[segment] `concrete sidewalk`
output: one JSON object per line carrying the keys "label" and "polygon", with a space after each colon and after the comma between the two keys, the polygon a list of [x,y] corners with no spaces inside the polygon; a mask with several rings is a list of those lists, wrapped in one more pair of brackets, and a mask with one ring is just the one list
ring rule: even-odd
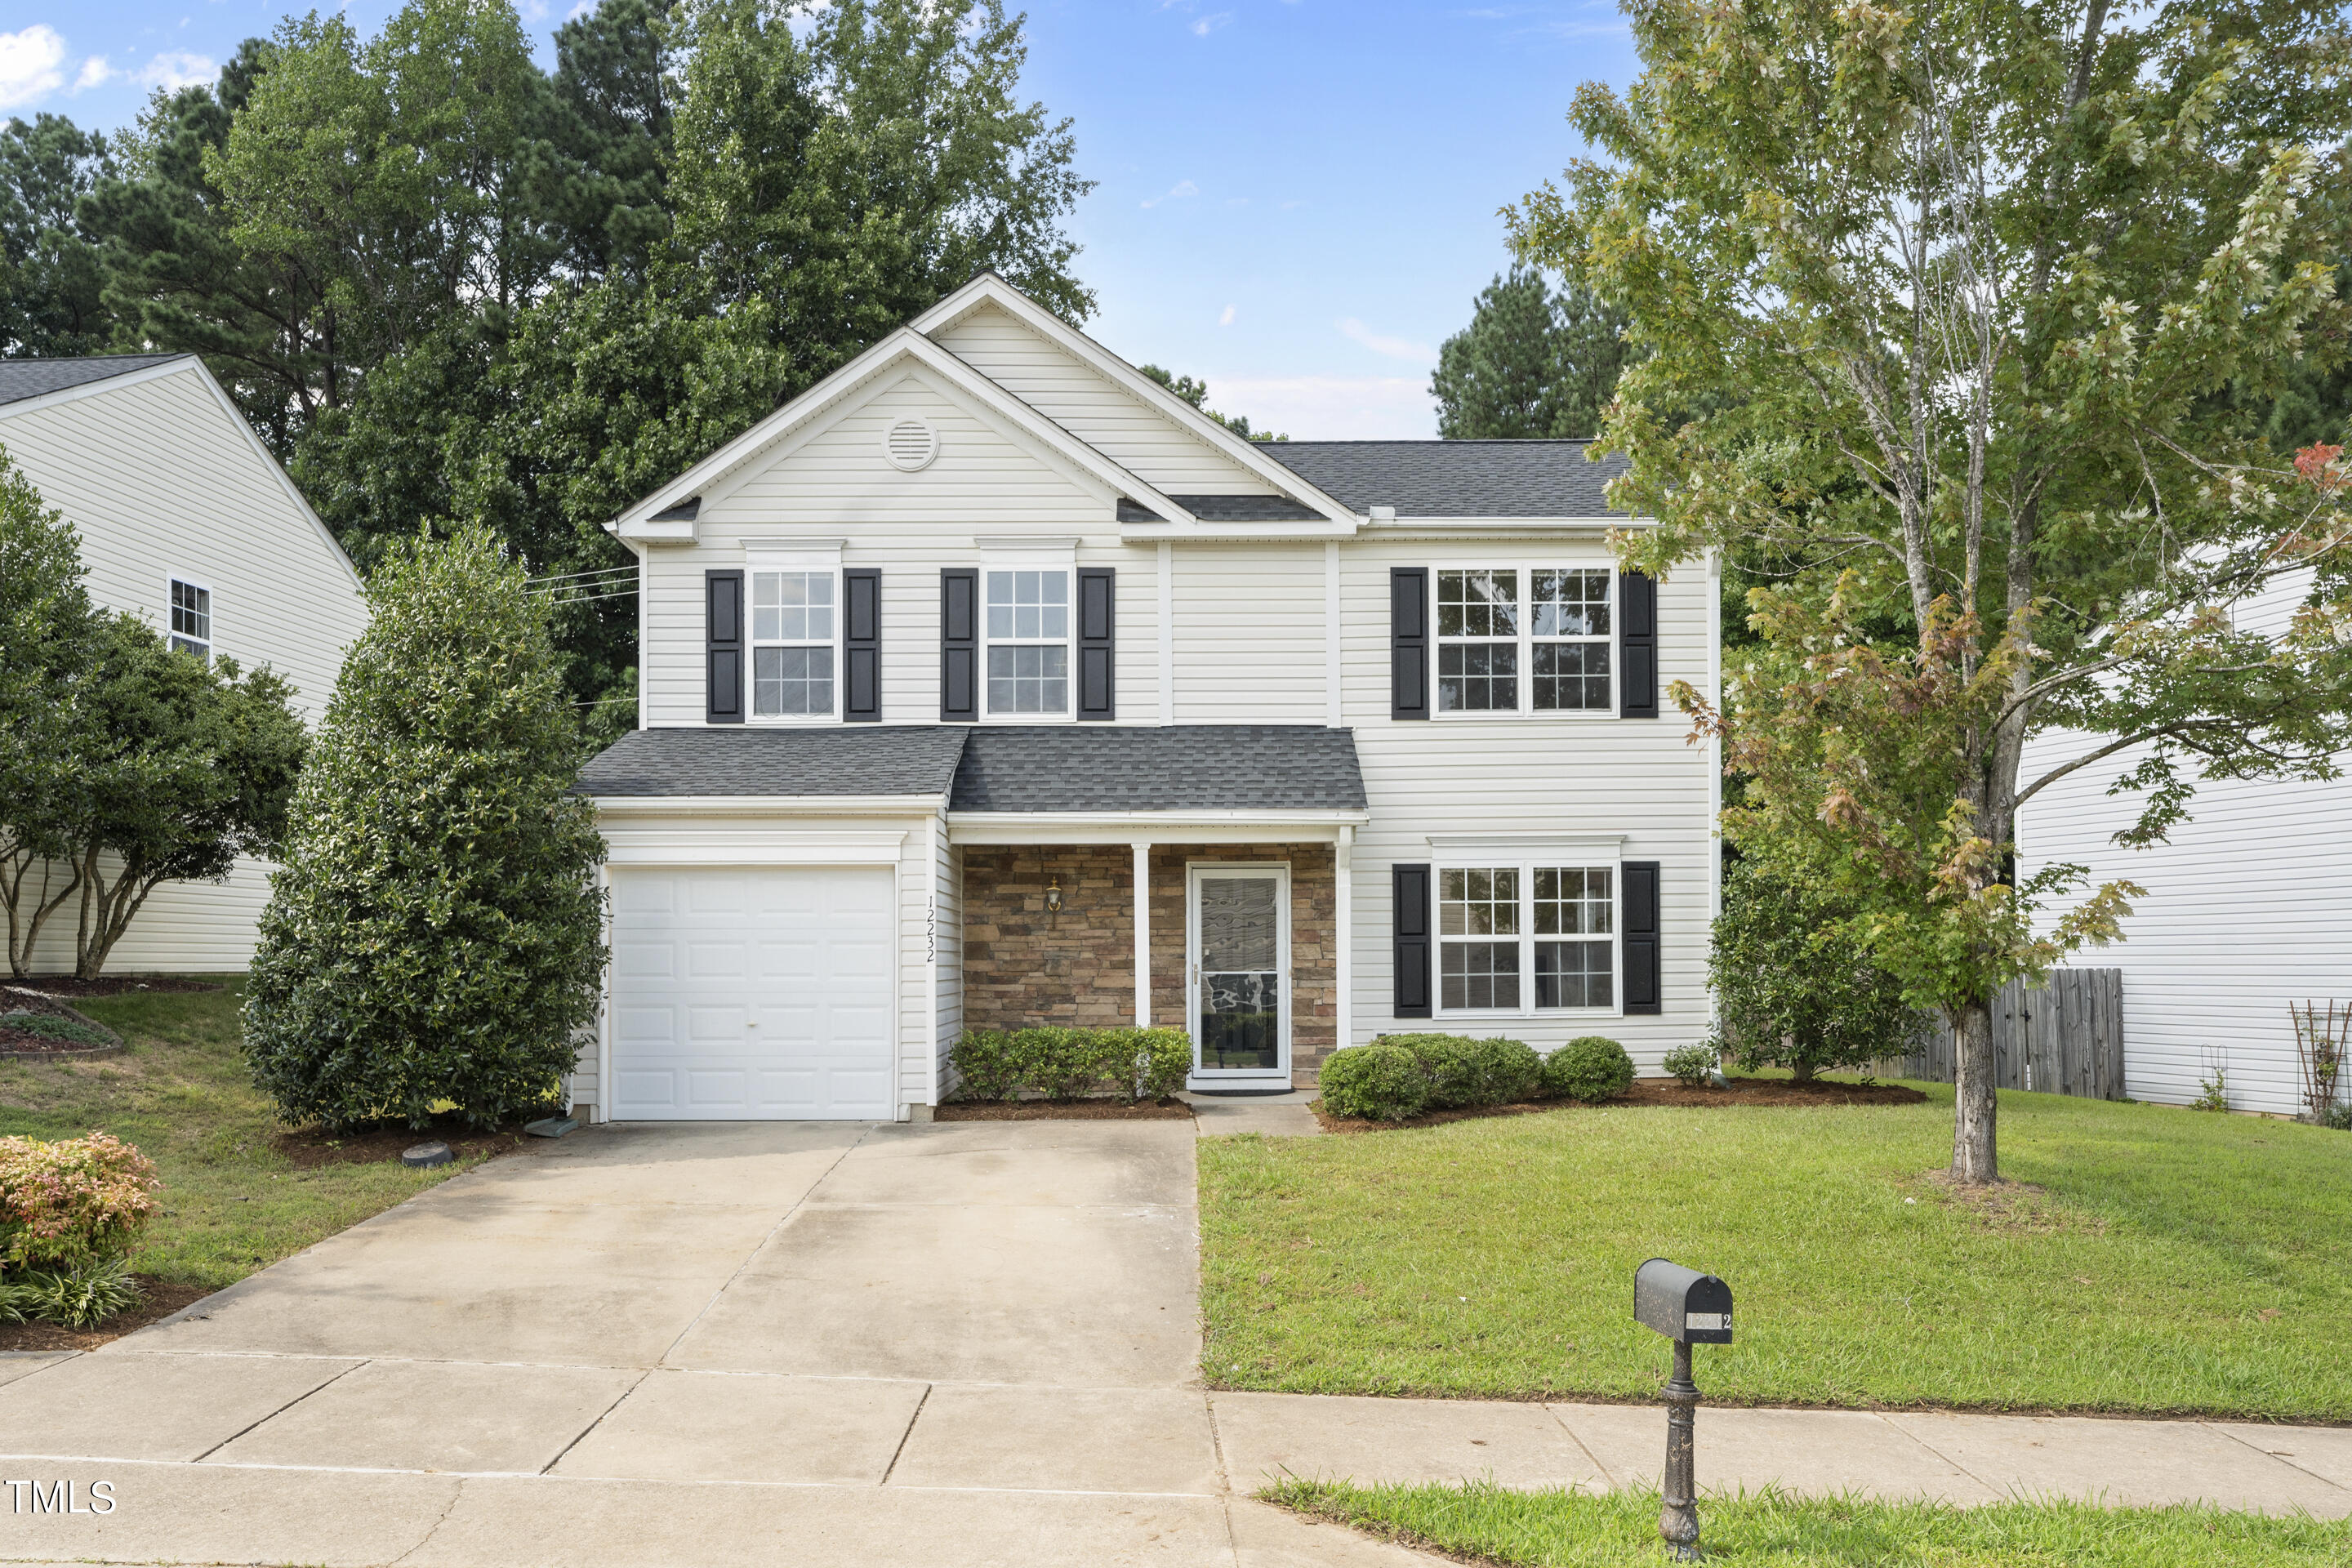
{"label": "concrete sidewalk", "polygon": [[[1281,1473],[1390,1481],[1489,1477],[1509,1487],[1654,1485],[1663,1450],[1663,1412],[1627,1406],[1359,1399],[1207,1392],[1199,1384],[1192,1130],[1181,1123],[993,1122],[898,1127],[614,1130],[482,1167],[95,1354],[0,1360],[0,1482],[71,1483],[78,1508],[110,1483],[111,1512],[35,1513],[29,1487],[0,1487],[0,1560],[612,1568],[1140,1563],[1228,1568],[1402,1564],[1430,1560],[1251,1501],[1252,1490]],[[2342,1515],[2352,1512],[2352,1431],[2183,1423],[1703,1409],[1698,1434],[1701,1484],[1984,1500],[2036,1491]]]}

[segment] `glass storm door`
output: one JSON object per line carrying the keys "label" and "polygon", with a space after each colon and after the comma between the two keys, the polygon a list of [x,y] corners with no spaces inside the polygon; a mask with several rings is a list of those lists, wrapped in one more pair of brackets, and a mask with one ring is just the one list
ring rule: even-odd
{"label": "glass storm door", "polygon": [[1287,1016],[1287,869],[1280,867],[1192,868],[1192,981],[1191,999],[1198,1078],[1252,1077],[1287,1078],[1289,1022]]}

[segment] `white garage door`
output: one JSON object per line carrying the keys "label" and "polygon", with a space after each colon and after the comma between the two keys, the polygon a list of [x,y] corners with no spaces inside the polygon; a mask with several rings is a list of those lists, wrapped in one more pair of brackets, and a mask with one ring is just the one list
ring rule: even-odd
{"label": "white garage door", "polygon": [[894,882],[889,869],[616,869],[613,875],[614,1022],[614,1116],[625,1120],[886,1119],[893,1115]]}

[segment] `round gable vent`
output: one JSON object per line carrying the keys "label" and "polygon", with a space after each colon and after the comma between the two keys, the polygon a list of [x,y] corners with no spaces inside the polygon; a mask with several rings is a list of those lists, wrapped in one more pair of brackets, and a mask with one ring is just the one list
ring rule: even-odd
{"label": "round gable vent", "polygon": [[903,470],[913,472],[928,466],[937,456],[939,444],[937,431],[928,421],[909,418],[898,421],[888,429],[885,440],[886,451],[890,462]]}

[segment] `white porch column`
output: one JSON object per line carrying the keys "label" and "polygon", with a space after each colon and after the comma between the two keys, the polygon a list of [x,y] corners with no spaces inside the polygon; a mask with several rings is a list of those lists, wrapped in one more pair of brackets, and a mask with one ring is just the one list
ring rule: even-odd
{"label": "white porch column", "polygon": [[1335,1024],[1335,1046],[1342,1049],[1351,1045],[1352,929],[1351,910],[1351,858],[1354,826],[1343,824],[1337,828],[1334,864],[1335,931],[1333,939],[1336,946],[1335,980],[1338,994]]}
{"label": "white porch column", "polygon": [[1137,1027],[1150,1026],[1150,940],[1149,898],[1150,840],[1142,839],[1133,842],[1135,994],[1134,1016]]}

